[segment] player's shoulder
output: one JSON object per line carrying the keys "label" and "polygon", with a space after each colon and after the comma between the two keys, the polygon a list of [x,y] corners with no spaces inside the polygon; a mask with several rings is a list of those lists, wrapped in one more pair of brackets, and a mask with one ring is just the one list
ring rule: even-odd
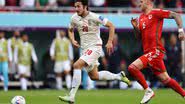
{"label": "player's shoulder", "polygon": [[163,9],[159,9],[155,8],[156,9],[152,9],[152,12],[159,12]]}
{"label": "player's shoulder", "polygon": [[154,8],[156,9],[152,9],[151,13],[159,13],[163,11],[170,11],[168,10],[160,9]]}
{"label": "player's shoulder", "polygon": [[98,15],[98,14],[93,12],[89,12],[89,15],[96,16],[94,15]]}
{"label": "player's shoulder", "polygon": [[33,47],[33,44],[30,42],[28,42],[28,45],[31,47]]}
{"label": "player's shoulder", "polygon": [[78,16],[77,13],[74,13],[71,17],[72,19],[77,17]]}
{"label": "player's shoulder", "polygon": [[77,13],[74,13],[71,17],[71,21],[76,22],[74,21],[79,21],[81,19],[80,15],[79,17]]}
{"label": "player's shoulder", "polygon": [[100,15],[96,13],[92,12],[89,12],[89,14],[91,17],[98,18]]}
{"label": "player's shoulder", "polygon": [[80,15],[79,17],[77,13],[74,13],[71,17],[72,20],[76,19],[81,18]]}

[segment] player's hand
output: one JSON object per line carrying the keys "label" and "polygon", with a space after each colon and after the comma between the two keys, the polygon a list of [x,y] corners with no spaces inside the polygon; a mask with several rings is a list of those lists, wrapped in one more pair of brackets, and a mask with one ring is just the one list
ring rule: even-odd
{"label": "player's hand", "polygon": [[108,41],[108,42],[105,47],[106,47],[108,55],[111,55],[113,51],[113,45],[112,41]]}
{"label": "player's hand", "polygon": [[179,40],[184,41],[185,39],[185,33],[183,32],[179,32],[179,35],[178,36]]}
{"label": "player's hand", "polygon": [[138,25],[138,18],[134,18],[132,17],[131,19],[131,23],[135,29]]}
{"label": "player's hand", "polygon": [[76,40],[72,40],[72,44],[76,47],[79,48],[80,46]]}

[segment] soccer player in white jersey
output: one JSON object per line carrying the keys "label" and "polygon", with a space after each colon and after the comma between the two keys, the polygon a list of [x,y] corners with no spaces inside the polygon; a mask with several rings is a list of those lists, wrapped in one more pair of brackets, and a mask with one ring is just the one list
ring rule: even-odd
{"label": "soccer player in white jersey", "polygon": [[[106,46],[108,54],[111,54],[113,49],[112,40],[113,42],[113,37],[115,33],[115,29],[113,25],[108,19],[98,15],[92,12],[88,11],[88,1],[86,0],[76,0],[74,6],[75,4],[75,7],[76,13],[72,16],[70,25],[68,31],[69,37],[75,47],[78,47],[82,48],[82,55],[73,65],[74,70],[73,73],[72,88],[68,96],[59,96],[59,100],[70,103],[74,103],[75,101],[75,95],[81,83],[81,71],[83,67],[86,67],[86,69],[89,75],[92,80],[120,80],[127,83],[129,85],[130,85],[130,81],[126,77],[124,72],[122,72],[118,74],[114,74],[107,71],[102,71],[98,72],[98,58],[100,57],[102,50],[102,40],[100,37],[100,26],[101,24],[108,28],[109,30],[109,38],[107,43]],[[78,28],[77,29],[80,35],[81,45],[75,40],[74,35],[74,28]]]}

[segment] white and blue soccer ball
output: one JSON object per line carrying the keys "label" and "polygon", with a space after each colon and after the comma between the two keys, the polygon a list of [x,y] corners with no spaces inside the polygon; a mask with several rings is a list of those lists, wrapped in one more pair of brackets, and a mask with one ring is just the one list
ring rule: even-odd
{"label": "white and blue soccer ball", "polygon": [[12,98],[11,103],[12,104],[26,104],[26,101],[24,97],[22,96],[16,96]]}

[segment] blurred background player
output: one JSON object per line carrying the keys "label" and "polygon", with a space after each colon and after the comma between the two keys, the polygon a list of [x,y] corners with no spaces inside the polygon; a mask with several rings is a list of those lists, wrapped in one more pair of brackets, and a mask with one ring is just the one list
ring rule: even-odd
{"label": "blurred background player", "polygon": [[[112,73],[116,74],[120,72],[120,71],[124,71],[125,70],[121,70],[120,65],[121,65],[121,61],[123,57],[122,51],[120,45],[118,41],[120,40],[118,40],[118,36],[116,33],[113,38],[113,53],[107,57],[108,62],[107,60],[108,65],[107,63],[108,67],[108,71],[110,71]],[[116,80],[112,81],[109,82],[109,87],[112,88],[119,88],[119,84],[123,82],[121,82]]]}
{"label": "blurred background player", "polygon": [[4,35],[4,32],[0,32],[0,74],[4,75],[3,76],[4,86],[4,91],[8,91],[8,80],[9,82],[8,73],[8,61],[10,65],[11,64],[12,58],[12,54],[11,47],[9,46],[7,41],[4,37],[5,33]]}
{"label": "blurred background player", "polygon": [[132,63],[129,67],[128,69],[130,73],[142,86],[145,90],[146,91],[141,103],[142,104],[148,103],[151,99],[155,95],[151,88],[148,85],[143,75],[140,71],[145,68],[151,68],[153,72],[163,84],[171,88],[185,98],[185,92],[183,88],[173,79],[168,75],[163,59],[164,58],[165,50],[164,46],[162,46],[161,39],[163,23],[164,19],[166,18],[175,20],[178,27],[179,37],[180,40],[185,40],[185,34],[183,28],[182,19],[180,15],[174,12],[166,10],[158,9],[153,9],[153,4],[152,0],[140,0],[139,6],[143,13],[140,16],[138,21],[137,17],[136,19],[132,19],[131,22],[137,34],[141,36],[144,51],[144,55],[139,58]]}
{"label": "blurred background player", "polygon": [[14,56],[15,63],[17,64],[18,68],[18,72],[20,76],[21,89],[23,90],[27,90],[27,77],[28,79],[31,75],[31,71],[30,73],[31,67],[32,58],[35,63],[37,63],[38,62],[34,47],[29,41],[28,43],[29,38],[28,40],[28,36],[27,34],[23,34],[21,37],[23,42],[21,43],[23,44],[18,44],[15,49]]}
{"label": "blurred background player", "polygon": [[53,41],[50,49],[50,53],[51,59],[55,61],[54,70],[54,71],[56,74],[56,88],[60,90],[62,89],[62,72],[65,76],[65,77],[67,89],[70,89],[71,87],[71,72],[70,74],[71,69],[71,65],[73,62],[73,49],[72,45],[70,41],[66,36],[66,32],[62,30],[57,30],[56,34],[56,38]]}
{"label": "blurred background player", "polygon": [[[76,13],[72,16],[68,31],[70,39],[75,47],[82,48],[82,54],[81,56],[73,65],[74,70],[73,75],[72,88],[69,94],[69,95],[63,97],[59,96],[59,99],[65,102],[75,103],[75,96],[78,89],[81,83],[81,71],[83,67],[86,67],[86,69],[89,75],[92,80],[123,80],[121,81],[128,83],[126,84],[130,84],[130,83],[126,76],[124,72],[122,72],[118,74],[114,74],[107,71],[102,71],[98,72],[98,64],[99,66],[98,58],[100,57],[102,50],[102,40],[100,36],[100,26],[101,24],[108,28],[109,30],[109,36],[108,41],[106,45],[107,51],[109,55],[112,53],[113,49],[113,44],[112,46],[113,38],[115,33],[115,29],[113,25],[108,19],[98,15],[92,12],[88,11],[88,1],[86,0],[76,0],[74,5],[75,7]],[[78,31],[80,36],[81,46],[78,43],[75,39],[74,34],[74,28],[77,28]]]}
{"label": "blurred background player", "polygon": [[[12,56],[13,55],[15,54],[14,53],[15,48],[17,45],[22,43],[22,40],[20,38],[20,32],[19,31],[15,31],[14,30],[13,35],[9,40],[8,38],[8,44],[11,48],[12,52]],[[9,73],[10,77],[9,75],[10,80],[15,78],[14,77],[14,76],[17,71],[16,66],[14,60],[14,56],[12,57],[13,58],[12,63],[12,64],[8,66],[10,66]]]}
{"label": "blurred background player", "polygon": [[166,49],[167,58],[168,58],[167,64],[168,66],[167,70],[170,76],[178,81],[179,83],[183,81],[183,79],[181,69],[182,58],[181,53],[181,49],[180,44],[178,44],[177,38],[175,34],[171,34],[170,37],[170,43]]}

